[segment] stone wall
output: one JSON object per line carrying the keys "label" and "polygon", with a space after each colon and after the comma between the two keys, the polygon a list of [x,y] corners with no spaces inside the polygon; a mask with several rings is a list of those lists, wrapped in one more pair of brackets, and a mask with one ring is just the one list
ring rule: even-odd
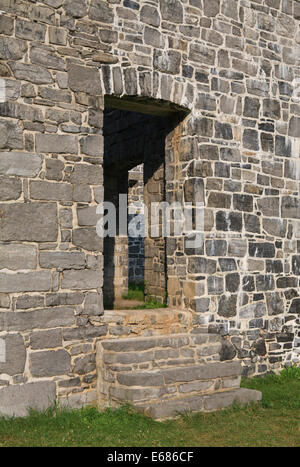
{"label": "stone wall", "polygon": [[155,0],[151,2],[127,0],[46,0],[42,2],[25,0],[0,0],[0,76],[7,95],[0,107],[0,337],[6,346],[6,362],[0,361],[1,407],[7,407],[9,397],[16,397],[21,404],[45,406],[45,395],[69,401],[73,405],[95,400],[95,342],[110,333],[103,317],[102,293],[103,273],[103,243],[96,234],[96,205],[103,200],[103,122],[104,96],[127,96],[122,108],[167,116],[179,109],[189,111],[166,138],[165,159],[166,200],[172,201],[205,202],[205,238],[196,250],[190,251],[183,237],[170,237],[166,243],[169,306],[192,312],[195,326],[208,326],[227,334],[236,358],[242,359],[246,375],[278,369],[285,363],[299,362],[300,264],[299,136],[300,131],[299,78],[300,2],[295,0]]}
{"label": "stone wall", "polygon": [[[142,164],[129,171],[128,196],[128,204],[132,206],[131,211],[129,208],[128,219],[129,224],[136,221],[140,222],[140,231],[143,232],[144,226],[144,211],[143,207],[144,203],[144,187],[143,164]],[[143,284],[145,276],[144,274],[145,252],[145,244],[143,235],[139,237],[131,236],[129,231],[128,246],[129,250],[128,251],[129,261],[128,265],[129,269],[128,273],[129,283],[139,284]]]}

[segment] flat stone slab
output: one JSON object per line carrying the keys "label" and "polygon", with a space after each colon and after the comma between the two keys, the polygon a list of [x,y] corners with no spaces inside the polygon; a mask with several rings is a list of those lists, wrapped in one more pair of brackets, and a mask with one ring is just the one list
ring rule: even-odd
{"label": "flat stone slab", "polygon": [[53,404],[56,396],[56,386],[54,382],[50,381],[43,381],[20,385],[15,385],[6,387],[0,390],[0,415],[12,417],[22,417],[27,415],[30,408],[42,411],[46,409]]}
{"label": "flat stone slab", "polygon": [[175,418],[181,414],[202,411],[206,412],[213,411],[230,407],[235,403],[242,406],[254,402],[258,402],[261,400],[262,396],[261,392],[244,388],[240,388],[232,390],[219,392],[207,395],[191,396],[166,401],[157,403],[138,405],[135,407],[143,413],[153,419],[160,420],[171,418]]}

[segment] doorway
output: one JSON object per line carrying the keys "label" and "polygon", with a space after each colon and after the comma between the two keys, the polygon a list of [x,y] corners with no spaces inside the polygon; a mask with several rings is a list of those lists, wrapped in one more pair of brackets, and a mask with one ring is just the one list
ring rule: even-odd
{"label": "doorway", "polygon": [[[147,232],[147,225],[150,231],[150,217],[152,203],[158,203],[166,201],[166,169],[165,146],[166,137],[174,128],[178,121],[178,112],[163,112],[159,109],[156,116],[155,111],[138,107],[139,112],[134,109],[127,110],[122,99],[114,98],[113,101],[107,99],[104,114],[104,201],[114,205],[116,216],[116,235],[104,238],[104,284],[103,289],[104,305],[105,309],[124,309],[124,297],[129,297],[132,289],[142,290],[144,302],[154,301],[166,307],[168,301],[167,290],[167,280],[166,239],[162,234],[162,228],[159,236],[152,237],[150,232]],[[132,235],[132,225],[135,229],[135,235]],[[123,220],[127,218],[125,225]]]}

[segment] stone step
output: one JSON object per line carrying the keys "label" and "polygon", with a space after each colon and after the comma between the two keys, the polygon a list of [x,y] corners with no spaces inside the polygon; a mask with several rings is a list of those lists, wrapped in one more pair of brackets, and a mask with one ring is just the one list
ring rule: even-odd
{"label": "stone step", "polygon": [[222,346],[222,339],[220,335],[208,333],[207,330],[197,329],[194,332],[168,335],[161,335],[133,338],[111,339],[100,341],[97,345],[98,393],[102,395],[99,400],[99,406],[104,407],[111,404],[118,405],[128,401],[155,418],[168,418],[185,411],[208,410],[225,407],[232,404],[236,397],[238,402],[243,403],[258,397],[259,392],[254,396],[244,390],[240,390],[242,367],[240,361],[225,361],[221,362],[219,353]]}
{"label": "stone step", "polygon": [[220,335],[204,334],[189,334],[160,336],[152,336],[145,338],[111,339],[100,342],[98,346],[97,353],[106,369],[112,373],[119,372],[146,370],[152,370],[160,368],[179,367],[220,360],[221,340]]}
{"label": "stone step", "polygon": [[131,386],[144,387],[161,387],[174,384],[209,380],[213,380],[217,378],[235,377],[242,375],[242,369],[240,361],[235,361],[231,362],[208,363],[200,365],[194,365],[170,368],[162,368],[157,370],[145,371],[116,372],[116,383],[121,385],[131,387]]}
{"label": "stone step", "polygon": [[221,343],[221,336],[217,334],[210,334],[200,332],[202,333],[189,333],[143,337],[130,338],[112,339],[108,339],[100,342],[105,351],[120,352],[130,352],[143,351],[155,348],[170,348],[177,349],[183,347],[204,345],[210,343]]}
{"label": "stone step", "polygon": [[207,380],[196,380],[188,382],[170,384],[157,387],[149,386],[146,387],[128,386],[113,384],[106,388],[106,391],[102,384],[102,392],[105,392],[110,399],[120,403],[125,402],[134,403],[145,403],[150,401],[154,402],[164,400],[180,398],[189,395],[201,395],[227,389],[240,388],[241,375]]}
{"label": "stone step", "polygon": [[216,392],[211,394],[199,395],[191,395],[184,397],[173,399],[155,402],[135,404],[137,409],[146,415],[154,419],[159,420],[171,418],[174,418],[182,414],[201,411],[207,412],[230,407],[235,403],[239,405],[245,405],[253,402],[257,402],[261,400],[262,396],[261,392],[244,388],[238,388],[229,390]]}

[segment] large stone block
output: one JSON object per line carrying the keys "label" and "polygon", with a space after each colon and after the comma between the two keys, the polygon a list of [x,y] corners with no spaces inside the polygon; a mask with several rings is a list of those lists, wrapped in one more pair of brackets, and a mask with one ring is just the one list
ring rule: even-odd
{"label": "large stone block", "polygon": [[7,269],[17,271],[17,270],[32,269],[36,269],[37,261],[37,251],[35,247],[31,245],[21,244],[0,244],[0,269]]}
{"label": "large stone block", "polygon": [[84,207],[80,208],[80,206],[77,210],[78,224],[80,226],[93,226],[95,227],[100,217],[100,215],[96,213],[97,207],[98,206],[94,206],[90,207]]}
{"label": "large stone block", "polygon": [[3,312],[0,313],[0,319],[1,329],[8,331],[30,331],[34,329],[48,329],[60,327],[73,326],[75,323],[74,309],[70,307],[51,307],[53,308],[39,309],[33,311]]}
{"label": "large stone block", "polygon": [[91,165],[85,164],[76,164],[70,178],[71,183],[75,184],[94,185],[100,185],[103,181],[103,171],[102,167],[98,166]]}
{"label": "large stone block", "polygon": [[39,271],[35,272],[17,273],[12,274],[4,273],[0,273],[0,292],[14,293],[15,292],[31,292],[48,291],[51,289],[52,283],[51,273],[47,271]]}
{"label": "large stone block", "polygon": [[296,197],[288,196],[282,196],[282,201],[281,214],[283,218],[291,218],[300,219],[300,199]]}
{"label": "large stone block", "polygon": [[102,93],[99,70],[97,68],[87,67],[76,65],[71,65],[68,70],[69,82],[68,80],[69,86],[73,91],[81,91],[89,94],[96,95],[101,95]]}
{"label": "large stone block", "polygon": [[205,45],[201,44],[196,44],[196,43],[190,45],[190,50],[189,59],[197,63],[200,63],[213,66],[215,63],[216,53],[214,49],[210,48]]}
{"label": "large stone block", "polygon": [[17,62],[9,64],[16,79],[28,81],[35,84],[49,84],[53,82],[53,79],[49,71],[43,67],[31,64],[28,64]]}
{"label": "large stone block", "polygon": [[67,0],[65,1],[64,2],[64,8],[67,14],[72,17],[77,18],[85,17],[88,11],[88,3],[90,3],[86,0]]}
{"label": "large stone block", "polygon": [[22,190],[22,181],[18,178],[12,177],[8,178],[0,176],[0,201],[5,201],[16,200],[21,196]]}
{"label": "large stone block", "polygon": [[160,0],[160,7],[161,13],[163,20],[171,21],[173,23],[182,23],[183,21],[183,7],[180,1],[178,0]]}
{"label": "large stone block", "polygon": [[15,121],[0,119],[0,148],[7,149],[23,149],[23,133],[21,125],[19,122],[13,122]]}
{"label": "large stone block", "polygon": [[60,183],[53,183],[45,181],[31,181],[30,184],[30,193],[31,199],[38,200],[68,201],[72,201],[73,197],[73,188],[71,184],[59,182]]}
{"label": "large stone block", "polygon": [[89,13],[89,17],[91,20],[98,21],[104,23],[112,23],[114,19],[114,16],[112,8],[105,2],[100,0],[92,0],[91,3]]}
{"label": "large stone block", "polygon": [[64,59],[60,58],[59,56],[55,54],[53,50],[48,50],[41,47],[31,47],[30,54],[30,58],[32,63],[36,65],[40,65],[46,68],[62,71],[64,71],[66,67]]}
{"label": "large stone block", "polygon": [[71,360],[70,355],[64,349],[60,349],[55,351],[45,351],[30,353],[29,358],[29,367],[31,374],[35,377],[39,377],[56,376],[66,374],[70,372]]}
{"label": "large stone block", "polygon": [[289,123],[289,136],[296,137],[294,138],[299,138],[300,136],[300,117],[298,117],[292,116]]}
{"label": "large stone block", "polygon": [[[0,374],[6,374],[12,376],[22,374],[25,368],[26,355],[26,351],[24,342],[23,337],[19,334],[12,335],[7,335],[1,338],[5,344],[5,361],[0,361]],[[1,396],[0,397],[1,402]],[[0,407],[1,403],[0,401]]]}
{"label": "large stone block", "polygon": [[[40,267],[49,269],[54,268],[62,270],[63,269],[81,269],[85,267],[85,254],[80,252],[61,252],[57,251],[53,252],[42,251],[39,257]],[[1,255],[1,249],[0,252]]]}
{"label": "large stone block", "polygon": [[35,41],[39,41],[43,42],[45,39],[46,32],[47,28],[46,25],[41,24],[29,21],[26,21],[21,19],[17,19],[16,22],[16,35],[18,38]]}
{"label": "large stone block", "polygon": [[84,249],[90,251],[101,252],[103,249],[103,238],[100,238],[97,233],[95,228],[81,228],[79,229],[74,229],[72,236],[72,243],[76,246]]}
{"label": "large stone block", "polygon": [[102,287],[102,273],[98,271],[88,270],[83,270],[79,271],[75,270],[68,271],[64,271],[62,279],[62,289],[75,289],[79,290],[90,289],[98,289]]}
{"label": "large stone block", "polygon": [[181,56],[179,52],[170,50],[171,51],[162,51],[155,49],[154,52],[154,57],[153,62],[154,68],[158,70],[163,73],[175,74],[179,73],[181,60]]}
{"label": "large stone block", "polygon": [[13,203],[9,204],[0,204],[0,241],[24,241],[49,242],[57,240],[58,231],[57,210],[56,204],[52,203],[22,203],[18,204]]}
{"label": "large stone block", "polygon": [[76,136],[70,135],[52,135],[38,134],[36,137],[36,148],[38,152],[45,153],[56,153],[77,154],[78,152],[78,140]]}
{"label": "large stone block", "polygon": [[7,37],[3,36],[1,37],[0,38],[0,59],[7,60],[19,60],[23,58],[27,51],[27,46],[26,42],[18,39],[14,39],[10,37]]}
{"label": "large stone block", "polygon": [[214,274],[216,271],[217,264],[215,260],[211,260],[206,258],[196,257],[192,257],[194,258],[189,258],[188,263],[188,272],[195,274],[199,273],[206,274]]}
{"label": "large stone block", "polygon": [[103,154],[103,136],[99,135],[91,135],[81,139],[80,142],[81,152],[90,156],[102,156]]}
{"label": "large stone block", "polygon": [[26,384],[13,386],[9,386],[0,390],[0,411],[1,415],[13,417],[26,416],[30,407],[42,411],[43,411],[54,403],[56,396],[56,384],[52,381],[42,381]]}
{"label": "large stone block", "polygon": [[222,295],[219,300],[218,307],[218,315],[228,318],[235,316],[236,316],[237,310],[237,295]]}
{"label": "large stone block", "polygon": [[184,187],[185,201],[193,203],[194,205],[197,203],[204,203],[205,201],[205,196],[204,183],[202,178],[190,178],[184,182]]}

